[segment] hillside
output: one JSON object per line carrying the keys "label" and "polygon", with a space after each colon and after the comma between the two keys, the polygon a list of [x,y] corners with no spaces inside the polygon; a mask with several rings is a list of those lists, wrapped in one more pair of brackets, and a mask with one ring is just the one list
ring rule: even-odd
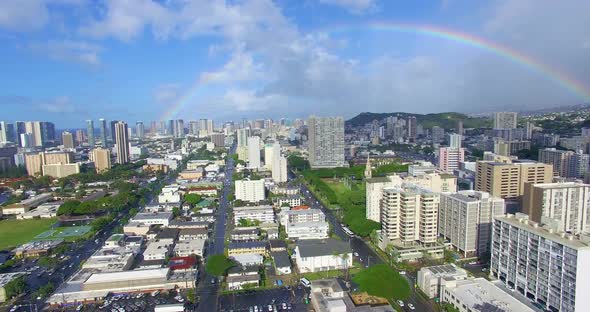
{"label": "hillside", "polygon": [[474,128],[491,127],[491,120],[488,118],[470,117],[466,115],[454,112],[437,113],[427,114],[413,114],[400,112],[388,113],[376,113],[364,112],[346,121],[346,126],[355,127],[362,126],[375,120],[380,120],[390,116],[395,116],[406,119],[409,116],[415,116],[419,124],[420,124],[425,128],[430,128],[434,126],[438,126],[447,129],[451,129],[455,128],[458,121],[463,121],[464,128]]}

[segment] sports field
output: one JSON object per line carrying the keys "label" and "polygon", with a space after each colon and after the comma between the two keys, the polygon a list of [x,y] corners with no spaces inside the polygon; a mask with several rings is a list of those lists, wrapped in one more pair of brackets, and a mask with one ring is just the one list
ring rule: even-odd
{"label": "sports field", "polygon": [[0,250],[15,247],[29,241],[39,234],[49,230],[56,220],[54,217],[49,219],[41,219],[19,220],[6,220],[0,221]]}
{"label": "sports field", "polygon": [[67,241],[71,239],[76,238],[85,234],[93,229],[89,226],[73,226],[71,227],[59,227],[45,231],[45,232],[41,233],[34,238],[37,240],[44,240],[59,239],[63,239]]}

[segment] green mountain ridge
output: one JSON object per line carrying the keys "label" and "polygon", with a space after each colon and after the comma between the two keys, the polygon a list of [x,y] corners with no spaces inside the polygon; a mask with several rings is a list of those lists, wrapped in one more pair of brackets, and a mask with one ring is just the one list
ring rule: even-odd
{"label": "green mountain ridge", "polygon": [[387,117],[396,116],[405,119],[411,116],[415,116],[418,123],[422,125],[425,128],[430,128],[434,126],[438,126],[448,130],[456,127],[458,121],[463,121],[464,128],[482,128],[491,127],[491,119],[482,117],[471,117],[461,113],[453,112],[422,114],[415,114],[402,112],[382,113],[364,112],[346,121],[346,126],[353,127],[357,127],[362,126],[375,120],[381,120]]}

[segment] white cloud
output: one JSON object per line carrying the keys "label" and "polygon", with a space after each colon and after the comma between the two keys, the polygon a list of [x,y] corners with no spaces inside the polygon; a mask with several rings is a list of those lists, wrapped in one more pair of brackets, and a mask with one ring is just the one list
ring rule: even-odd
{"label": "white cloud", "polygon": [[60,96],[49,100],[42,101],[34,105],[37,110],[43,111],[49,113],[74,113],[77,109],[72,102],[70,97],[66,96]]}
{"label": "white cloud", "polygon": [[5,28],[16,31],[28,31],[37,30],[43,27],[49,21],[49,12],[43,0],[25,0],[15,1],[7,0],[5,1],[0,1],[0,28]]}
{"label": "white cloud", "polygon": [[240,48],[231,55],[230,59],[220,70],[216,71],[202,73],[199,80],[204,83],[224,83],[240,81],[255,81],[263,78],[263,65],[255,62],[251,54],[243,52]]}
{"label": "white cloud", "polygon": [[101,64],[99,53],[104,49],[98,45],[84,41],[64,40],[50,40],[46,42],[32,42],[27,44],[26,48],[36,53],[44,55],[55,60],[71,62],[82,64],[84,65],[97,66]]}
{"label": "white cloud", "polygon": [[156,87],[154,91],[153,96],[156,102],[163,104],[169,105],[176,100],[181,96],[181,85],[177,83],[169,83],[165,84],[162,84]]}
{"label": "white cloud", "polygon": [[375,8],[376,4],[376,0],[319,0],[321,3],[338,6],[342,7],[350,12],[355,14],[359,14]]}

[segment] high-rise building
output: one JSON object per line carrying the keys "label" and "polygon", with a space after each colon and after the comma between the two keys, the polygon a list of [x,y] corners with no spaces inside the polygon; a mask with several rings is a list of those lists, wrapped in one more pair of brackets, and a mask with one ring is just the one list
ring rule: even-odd
{"label": "high-rise building", "polygon": [[287,159],[286,157],[281,155],[282,156],[274,157],[272,168],[272,177],[275,182],[276,183],[280,183],[287,182],[288,177],[287,174]]}
{"label": "high-rise building", "polygon": [[211,142],[215,144],[213,145],[217,148],[221,148],[225,146],[225,135],[222,133],[211,133],[210,136]]}
{"label": "high-rise building", "polygon": [[561,231],[575,234],[586,233],[590,233],[590,185],[576,182],[566,182],[564,183],[548,183],[538,184],[526,183],[522,203],[522,209],[523,213],[527,214],[532,221],[545,224],[553,224]]}
{"label": "high-rise building", "polygon": [[439,213],[439,234],[449,240],[453,247],[460,251],[464,257],[482,256],[488,253],[491,240],[491,226],[493,221],[493,217],[500,216],[505,214],[505,203],[503,199],[491,196],[485,192],[467,190],[454,193],[442,193],[440,198]]}
{"label": "high-rise building", "polygon": [[264,149],[264,166],[266,170],[272,170],[272,166],[274,158],[272,153],[278,153],[279,155],[277,156],[280,156],[280,145],[278,142],[269,142],[265,144]]}
{"label": "high-rise building", "polygon": [[20,142],[20,146],[24,148],[29,148],[33,147],[33,141],[34,143],[33,137],[31,133],[21,133],[20,136],[19,140]]}
{"label": "high-rise building", "polygon": [[207,134],[213,133],[214,127],[213,120],[207,119],[200,119],[199,122],[199,130],[202,131]]}
{"label": "high-rise building", "polygon": [[449,147],[454,149],[458,149],[461,148],[462,144],[462,135],[458,134],[450,134],[449,137]]}
{"label": "high-rise building", "polygon": [[464,133],[463,121],[458,121],[456,127],[455,131],[456,133],[457,134],[462,136]]}
{"label": "high-rise building", "polygon": [[68,148],[70,149],[74,148],[74,140],[73,136],[71,132],[64,131],[63,133],[62,131],[62,141],[64,148]]}
{"label": "high-rise building", "polygon": [[184,122],[182,119],[178,119],[174,121],[174,137],[179,138],[183,138],[184,136]]}
{"label": "high-rise building", "polygon": [[15,143],[18,143],[19,146],[24,147],[23,144],[23,142],[21,140],[21,134],[25,134],[27,131],[26,132],[25,122],[21,121],[16,121],[15,124]]}
{"label": "high-rise building", "polygon": [[142,139],[144,138],[145,134],[145,130],[144,123],[141,121],[137,121],[136,124],[136,132],[137,138]]}
{"label": "high-rise building", "polygon": [[25,164],[27,172],[29,176],[37,176],[43,174],[43,166],[46,165],[71,164],[73,161],[73,154],[68,152],[54,152],[48,153],[44,152],[35,153],[25,154]]}
{"label": "high-rise building", "polygon": [[55,142],[56,138],[55,130],[55,126],[54,123],[50,122],[40,122],[41,134],[41,139],[42,145],[51,144]]}
{"label": "high-rise building", "polygon": [[95,146],[95,139],[94,128],[94,124],[93,120],[86,120],[87,126],[87,135],[88,143],[91,148]]}
{"label": "high-rise building", "polygon": [[553,175],[553,170],[551,165],[538,162],[524,160],[522,161],[508,161],[503,163],[492,161],[477,161],[476,166],[475,190],[489,193],[493,196],[500,197],[506,199],[516,199],[523,195],[524,191],[524,185],[526,182],[535,183],[548,183],[552,181]]}
{"label": "high-rise building", "polygon": [[345,162],[344,153],[345,142],[344,141],[344,120],[340,117],[322,117],[310,116],[308,119],[308,142],[309,160],[311,168],[325,168],[346,167],[347,163]]}
{"label": "high-rise building", "polygon": [[433,128],[432,126],[432,131],[431,136],[433,143],[439,143],[443,141],[445,136],[445,132],[444,128],[438,126],[434,126]]}
{"label": "high-rise building", "polygon": [[263,178],[259,180],[235,180],[235,195],[237,200],[240,200],[253,203],[258,203],[266,198],[265,193],[264,182]]}
{"label": "high-rise building", "polygon": [[189,124],[189,134],[194,135],[198,135],[199,133],[199,122],[197,121],[190,121]]}
{"label": "high-rise building", "polygon": [[509,288],[534,301],[545,311],[562,311],[575,312],[588,311],[588,290],[590,286],[590,273],[587,268],[590,261],[590,245],[587,239],[558,231],[548,226],[542,226],[535,222],[528,220],[528,216],[524,214],[509,215],[496,217],[493,224],[490,269],[490,276],[497,279]]}
{"label": "high-rise building", "polygon": [[176,125],[175,121],[173,120],[168,120],[166,127],[165,134],[168,135],[174,135],[174,129]]}
{"label": "high-rise building", "polygon": [[424,245],[434,245],[437,241],[437,231],[439,200],[439,194],[415,187],[406,187],[402,188],[387,188],[383,189],[383,196],[381,202],[381,239],[398,246],[411,246],[418,242]]}
{"label": "high-rise building", "polygon": [[459,169],[459,164],[464,161],[464,148],[439,147],[439,163],[438,167],[441,171],[452,174],[455,170]]}
{"label": "high-rise building", "polygon": [[547,148],[539,150],[539,161],[553,166],[554,174],[556,176],[581,178],[588,170],[590,159],[590,155],[584,154],[580,151],[576,152],[563,150],[558,150],[554,148]]}
{"label": "high-rise building", "polygon": [[110,150],[102,148],[96,148],[91,151],[90,155],[90,159],[94,162],[95,168],[97,173],[101,173],[107,171],[111,168],[111,155]]}
{"label": "high-rise building", "polygon": [[100,135],[102,147],[109,147],[107,140],[107,131],[106,120],[102,118],[99,120]]}
{"label": "high-rise building", "polygon": [[253,137],[248,137],[248,144],[247,148],[248,152],[248,168],[254,169],[258,169],[261,167],[260,154],[260,149],[261,142],[260,137],[256,136],[251,136]]}
{"label": "high-rise building", "polygon": [[115,124],[115,140],[117,152],[117,164],[123,164],[128,163],[130,159],[130,153],[128,133],[127,124],[121,121]]}
{"label": "high-rise building", "polygon": [[77,146],[81,146],[85,141],[85,137],[84,132],[82,129],[77,129],[75,133],[75,141]]}
{"label": "high-rise building", "polygon": [[115,120],[111,120],[109,124],[110,126],[110,130],[109,135],[110,139],[114,144],[116,140],[116,124],[120,121]]}
{"label": "high-rise building", "polygon": [[413,139],[415,139],[417,136],[418,135],[417,120],[415,116],[409,116],[407,120],[407,134],[408,138]]}
{"label": "high-rise building", "polygon": [[250,129],[248,128],[237,129],[237,143],[238,147],[247,146],[247,139],[250,135]]}
{"label": "high-rise building", "polygon": [[14,126],[11,124],[4,121],[0,121],[0,143],[12,142],[16,143],[15,139]]}
{"label": "high-rise building", "polygon": [[42,131],[41,122],[37,121],[27,121],[23,123],[25,128],[25,133],[29,133],[31,136],[31,146],[34,146],[39,147],[43,146],[43,138]]}
{"label": "high-rise building", "polygon": [[5,147],[0,147],[0,172],[3,172],[15,166],[16,166],[16,161],[17,147],[15,146],[3,146]]}
{"label": "high-rise building", "polygon": [[517,128],[517,113],[515,112],[496,112],[494,113],[493,122],[493,128],[496,129],[513,129]]}

